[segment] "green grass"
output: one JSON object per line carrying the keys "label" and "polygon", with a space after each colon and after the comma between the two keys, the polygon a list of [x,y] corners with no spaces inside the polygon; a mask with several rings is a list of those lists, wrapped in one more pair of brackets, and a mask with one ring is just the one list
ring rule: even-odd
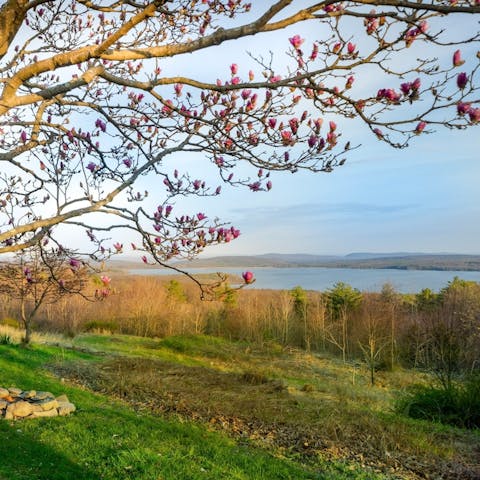
{"label": "green grass", "polygon": [[[0,385],[31,389],[48,390],[55,394],[66,393],[77,406],[77,412],[69,417],[29,420],[13,422],[0,421],[1,454],[0,476],[13,480],[58,480],[133,479],[137,480],[200,479],[261,479],[362,480],[383,478],[349,463],[318,461],[306,465],[299,459],[283,457],[278,453],[253,447],[248,441],[238,441],[181,418],[154,415],[146,411],[138,411],[105,395],[96,394],[62,381],[45,370],[45,364],[68,365],[78,361],[89,362],[91,366],[103,359],[97,356],[56,347],[40,346],[24,349],[14,346],[0,346]],[[124,349],[138,353],[151,348],[152,342],[141,339],[129,339],[128,344],[97,337],[85,337],[82,343],[99,348],[102,343],[115,346],[117,353]],[[185,348],[204,348],[187,339]],[[167,347],[158,341],[160,352]],[[166,354],[169,361],[174,358]]]}

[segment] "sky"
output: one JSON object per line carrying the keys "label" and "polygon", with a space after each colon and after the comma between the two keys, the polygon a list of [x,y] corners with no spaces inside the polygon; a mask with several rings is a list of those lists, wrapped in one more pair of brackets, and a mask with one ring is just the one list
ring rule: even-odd
{"label": "sky", "polygon": [[[328,174],[306,172],[277,174],[273,175],[273,189],[269,192],[252,193],[242,189],[226,188],[221,200],[211,199],[197,205],[210,213],[231,221],[243,234],[232,243],[207,248],[203,256],[279,253],[346,254],[353,252],[440,252],[480,254],[480,154],[480,125],[464,131],[452,131],[440,128],[437,132],[417,136],[408,149],[397,150],[379,141],[362,127],[350,123],[344,135],[362,144],[361,148],[352,152],[345,165]],[[228,65],[232,58],[242,67],[249,60],[241,53],[247,50],[266,53],[271,48],[279,58],[285,51],[288,37],[298,32],[307,39],[314,38],[314,24],[307,26],[295,27],[279,34],[266,45],[262,36],[250,38],[243,44],[230,44],[216,52],[216,65]],[[189,58],[188,65],[181,65],[182,59],[176,59],[171,71],[186,69],[193,74],[202,75],[205,70]],[[431,54],[425,46],[405,51],[405,57],[398,61],[410,61],[415,56]],[[366,75],[356,79],[366,88],[377,84],[379,79]],[[463,32],[467,24],[463,20],[449,21],[452,32]],[[465,45],[462,49],[463,54],[474,53],[479,45]],[[445,62],[451,62],[451,56],[456,46],[445,51]]]}
{"label": "sky", "polygon": [[480,169],[478,153],[479,142],[477,128],[466,132],[426,136],[418,139],[410,149],[397,151],[386,146],[365,144],[343,167],[328,174],[297,173],[274,176],[274,187],[269,193],[228,192],[228,200],[221,216],[229,219],[243,231],[241,237],[230,244],[209,248],[208,255],[255,254],[274,252],[283,253],[346,254],[353,252],[423,252],[480,253],[480,189],[478,183]]}
{"label": "sky", "polygon": [[[345,137],[362,144],[360,148],[351,152],[345,165],[329,173],[280,173],[272,175],[273,187],[270,192],[253,193],[246,189],[224,187],[221,197],[199,199],[195,197],[178,201],[181,207],[194,212],[206,212],[211,219],[216,216],[230,222],[243,233],[233,242],[207,248],[203,256],[275,253],[347,254],[353,252],[439,252],[480,254],[480,157],[480,125],[464,131],[451,131],[441,128],[435,133],[424,133],[415,138],[408,149],[396,150],[379,141],[364,127],[354,122],[344,125],[342,119],[330,118],[339,122]],[[165,76],[183,75],[214,81],[217,74],[228,78],[229,65],[236,61],[244,74],[253,62],[246,52],[267,56],[272,50],[280,65],[289,47],[288,38],[298,33],[309,42],[321,35],[314,23],[296,26],[270,36],[258,35],[239,42],[230,42],[198,55],[186,55],[162,61],[162,71]],[[172,160],[193,174],[197,171],[204,174],[205,160],[179,155]],[[373,91],[383,86],[381,78],[367,73],[356,78],[355,88]],[[413,60],[418,56],[429,56],[433,53],[420,43],[395,60],[397,64]],[[463,19],[448,20],[449,31],[463,35],[467,25]],[[146,181],[145,188],[154,193],[160,180],[155,178]],[[462,46],[463,55],[474,54],[479,44]],[[445,49],[444,63],[449,63],[455,47]],[[128,243],[129,237],[117,238]],[[207,181],[218,182],[207,175]],[[478,24],[469,19],[477,30]]]}

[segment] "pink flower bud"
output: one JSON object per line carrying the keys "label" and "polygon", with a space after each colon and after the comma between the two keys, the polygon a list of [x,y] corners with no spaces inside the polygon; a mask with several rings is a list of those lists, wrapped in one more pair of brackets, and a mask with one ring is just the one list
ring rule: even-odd
{"label": "pink flower bud", "polygon": [[332,50],[333,50],[333,53],[337,53],[341,50],[342,44],[340,42],[336,42],[338,43],[335,43]]}
{"label": "pink flower bud", "polygon": [[181,96],[183,87],[183,86],[184,85],[176,83],[174,87],[175,93],[177,96]]}
{"label": "pink flower bud", "polygon": [[469,115],[470,121],[475,124],[480,122],[480,108],[471,108],[468,113]]}
{"label": "pink flower bud", "polygon": [[238,72],[238,65],[236,63],[232,63],[234,64],[231,64],[230,68],[231,72],[232,75],[236,75]]}
{"label": "pink flower bud", "polygon": [[417,134],[420,134],[425,128],[427,124],[423,121],[420,121],[417,125],[415,129],[415,133]]}
{"label": "pink flower bud", "polygon": [[460,50],[456,50],[453,55],[453,66],[456,67],[463,65],[466,62],[461,58],[461,54]]}
{"label": "pink flower bud", "polygon": [[471,108],[471,104],[467,103],[459,102],[457,105],[457,112],[459,115],[463,115],[468,114]]}
{"label": "pink flower bud", "polygon": [[457,84],[458,88],[463,89],[465,88],[468,82],[468,77],[466,73],[465,72],[461,72],[457,77]]}
{"label": "pink flower bud", "polygon": [[242,278],[243,278],[245,283],[248,284],[249,284],[253,283],[254,279],[254,275],[251,271],[247,271],[242,273]]}

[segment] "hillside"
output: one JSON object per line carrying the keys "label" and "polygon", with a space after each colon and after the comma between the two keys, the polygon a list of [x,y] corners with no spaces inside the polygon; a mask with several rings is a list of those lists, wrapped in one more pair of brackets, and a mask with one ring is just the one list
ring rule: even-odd
{"label": "hillside", "polygon": [[406,418],[393,412],[395,398],[407,385],[426,380],[413,371],[380,374],[378,387],[368,387],[368,374],[361,365],[343,364],[335,359],[269,344],[263,347],[211,337],[197,336],[152,339],[124,336],[81,335],[72,342],[49,338],[58,346],[36,345],[30,350],[11,345],[0,345],[0,385],[15,385],[25,389],[40,389],[66,394],[77,405],[78,411],[69,417],[18,421],[0,421],[0,432],[3,442],[0,477],[12,480],[92,480],[97,479],[174,480],[205,479],[362,480],[477,479],[480,473],[477,454],[480,442],[478,433]]}

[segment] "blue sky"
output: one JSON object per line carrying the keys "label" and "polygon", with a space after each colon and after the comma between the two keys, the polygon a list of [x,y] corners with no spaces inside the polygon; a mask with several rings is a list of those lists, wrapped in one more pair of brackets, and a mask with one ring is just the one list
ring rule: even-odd
{"label": "blue sky", "polygon": [[[257,254],[271,252],[289,253],[304,252],[319,254],[344,254],[357,251],[391,252],[396,251],[429,252],[480,253],[480,187],[480,127],[476,126],[465,131],[452,131],[441,128],[431,134],[425,133],[415,138],[409,149],[397,150],[380,142],[362,126],[351,122],[344,133],[345,140],[350,137],[362,144],[361,148],[351,153],[345,165],[329,174],[313,174],[308,172],[277,174],[273,176],[273,190],[267,193],[251,193],[242,189],[226,188],[221,200],[215,199],[185,203],[231,221],[243,234],[231,244],[208,248],[204,255]],[[306,38],[315,38],[315,24],[294,27],[273,37],[276,41],[266,44],[262,36],[250,38],[243,43],[225,45],[216,52],[215,66],[228,65],[232,58],[248,71],[248,58],[241,53],[246,50],[266,53],[271,48],[279,59],[288,47],[288,37],[296,33]],[[378,85],[385,86],[384,80],[366,74],[362,77],[357,77],[356,88],[369,88],[369,92]],[[409,61],[421,55],[433,55],[426,46],[420,46],[404,51],[402,61]],[[449,20],[450,30],[454,33],[464,32],[467,26],[466,19]],[[185,68],[193,74],[204,75],[206,70],[200,70],[190,57]],[[452,52],[458,47],[450,47],[444,50],[443,64],[450,64]],[[464,45],[461,52],[473,57],[478,45]],[[182,59],[178,59],[171,65],[172,71],[183,69]]]}
{"label": "blue sky", "polygon": [[[329,174],[308,172],[276,174],[272,177],[273,189],[269,192],[252,193],[247,190],[225,187],[220,198],[194,198],[178,200],[178,207],[188,212],[204,212],[230,222],[242,231],[242,236],[228,244],[208,248],[203,255],[258,254],[272,252],[286,253],[345,254],[358,251],[385,252],[401,251],[426,252],[480,253],[480,189],[478,185],[480,177],[480,126],[463,131],[440,129],[435,133],[419,135],[408,149],[396,150],[379,141],[363,126],[356,123],[343,124],[343,119],[327,118],[338,121],[345,142],[349,137],[362,144],[361,148],[351,152],[345,165]],[[280,69],[289,46],[288,37],[298,33],[309,43],[320,35],[314,22],[290,28],[272,36],[258,35],[239,42],[230,42],[212,50],[161,61],[164,76],[183,75],[213,81],[218,78],[228,79],[230,63],[237,62],[243,76],[254,63],[245,52],[267,55],[272,49]],[[188,169],[193,174],[197,171],[215,186],[219,180],[207,172],[205,159],[180,154],[170,161],[181,169]],[[388,81],[367,73],[358,77],[353,88],[366,89],[370,93],[378,88],[388,86]],[[436,53],[420,43],[403,52],[393,63],[408,62],[420,56],[432,56]],[[471,17],[468,24],[462,19],[448,20],[449,31],[457,35],[477,25]],[[154,178],[143,185],[152,193],[152,205],[159,204],[153,198],[161,180]],[[440,58],[444,65],[450,65],[453,52],[457,47],[447,47]],[[461,47],[466,58],[478,49],[478,44]],[[119,238],[126,243],[129,237]]]}
{"label": "blue sky", "polygon": [[419,138],[408,150],[397,151],[369,139],[350,159],[343,167],[329,174],[286,174],[274,177],[274,187],[270,193],[251,194],[244,191],[229,192],[220,216],[229,219],[242,230],[242,236],[231,244],[210,248],[207,254],[243,254],[277,252],[284,253],[305,252],[321,254],[344,254],[356,251],[390,252],[397,251],[480,253],[480,189],[478,183],[480,176],[478,128],[463,132],[443,132]]}

